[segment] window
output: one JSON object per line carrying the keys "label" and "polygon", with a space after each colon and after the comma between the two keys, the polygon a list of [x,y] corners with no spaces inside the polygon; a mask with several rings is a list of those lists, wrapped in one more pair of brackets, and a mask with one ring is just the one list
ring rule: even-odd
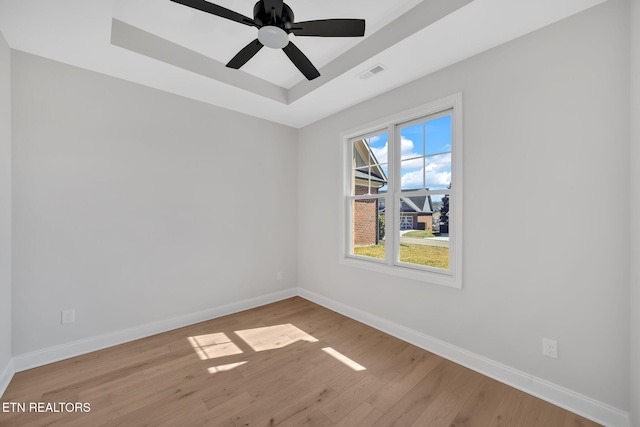
{"label": "window", "polygon": [[455,287],[461,288],[462,218],[462,176],[461,95],[457,94],[343,134],[342,139],[344,160],[343,179],[344,189],[341,199],[343,222],[341,229],[341,261],[346,264]]}

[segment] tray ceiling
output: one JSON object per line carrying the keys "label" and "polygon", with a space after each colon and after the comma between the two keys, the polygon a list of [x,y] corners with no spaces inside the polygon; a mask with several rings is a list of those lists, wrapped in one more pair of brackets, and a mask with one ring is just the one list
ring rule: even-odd
{"label": "tray ceiling", "polygon": [[[383,0],[290,0],[286,3],[293,9],[296,21],[338,18],[364,18],[367,23],[365,38],[290,37],[320,71],[322,77],[308,82],[280,50],[263,49],[240,70],[227,69],[224,64],[257,35],[257,30],[165,0],[0,0],[0,30],[12,48],[294,127],[301,127],[389,90],[603,2],[599,0]],[[254,0],[218,0],[214,3],[251,17]],[[367,78],[360,78],[370,69],[381,63],[385,71]]]}

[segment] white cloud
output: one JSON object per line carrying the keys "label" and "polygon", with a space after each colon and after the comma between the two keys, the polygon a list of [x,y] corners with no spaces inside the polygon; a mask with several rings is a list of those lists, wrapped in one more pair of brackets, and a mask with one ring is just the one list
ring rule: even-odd
{"label": "white cloud", "polygon": [[[427,186],[432,189],[439,188],[446,188],[451,181],[451,172],[446,171],[438,172],[426,171]],[[401,179],[402,188],[423,188],[423,169],[411,172],[410,172],[403,175]]]}
{"label": "white cloud", "polygon": [[414,148],[415,146],[413,141],[404,137],[401,137],[401,158],[408,158],[413,157],[421,155],[419,154],[414,152]]}
{"label": "white cloud", "polygon": [[384,137],[386,137],[386,133],[382,133],[369,138],[367,139],[371,142],[369,143],[375,143],[382,139],[384,135]]}
{"label": "white cloud", "polygon": [[423,188],[423,172],[426,179],[426,185],[430,188],[446,188],[451,181],[451,162],[450,155],[448,154],[428,158],[430,162],[423,168],[403,174],[401,178],[401,184],[402,188]]}
{"label": "white cloud", "polygon": [[423,160],[423,158],[414,158],[416,159],[406,160],[402,161],[401,166],[401,167],[403,171],[415,169],[422,169],[424,165]]}
{"label": "white cloud", "polygon": [[[406,158],[418,157],[421,154],[414,152],[414,143],[412,140],[402,137],[401,140],[401,158],[405,159]],[[375,156],[379,163],[383,164],[388,162],[388,142],[382,147],[371,147],[371,151]],[[418,158],[418,164],[415,166],[412,165],[409,167],[413,168],[422,167],[422,160]],[[380,137],[374,137],[370,139],[370,144],[373,144]]]}
{"label": "white cloud", "polygon": [[423,170],[420,170],[407,173],[402,176],[401,181],[402,188],[421,188],[423,185]]}
{"label": "white cloud", "polygon": [[379,148],[373,147],[371,147],[371,150],[374,155],[379,163],[382,164],[387,163],[388,157],[388,143],[383,147]]}

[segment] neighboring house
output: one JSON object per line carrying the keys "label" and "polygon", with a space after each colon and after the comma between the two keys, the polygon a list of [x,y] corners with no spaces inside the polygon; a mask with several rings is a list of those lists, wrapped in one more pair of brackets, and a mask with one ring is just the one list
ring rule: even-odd
{"label": "neighboring house", "polygon": [[[372,151],[368,143],[364,140],[359,140],[354,142],[354,195],[378,194],[381,188],[387,184],[387,178],[382,167],[379,163]],[[368,246],[378,244],[380,239],[379,220],[378,218],[379,214],[380,204],[377,198],[354,201],[353,230],[354,246]]]}
{"label": "neighboring house", "polygon": [[400,217],[400,230],[411,230],[413,229],[433,231],[434,217],[433,206],[431,198],[432,197],[423,195],[424,196],[419,196],[403,198],[401,200]]}

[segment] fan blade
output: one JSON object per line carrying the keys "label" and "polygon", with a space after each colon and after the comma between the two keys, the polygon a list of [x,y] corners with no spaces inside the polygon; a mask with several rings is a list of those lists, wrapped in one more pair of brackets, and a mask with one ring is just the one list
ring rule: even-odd
{"label": "fan blade", "polygon": [[365,21],[360,19],[330,19],[326,20],[319,20],[299,22],[292,24],[291,32],[297,36],[341,37],[359,37],[364,36],[365,30]]}
{"label": "fan blade", "polygon": [[254,20],[236,12],[208,2],[204,0],[171,0],[171,1],[205,12],[243,24],[250,26],[258,27]]}
{"label": "fan blade", "polygon": [[302,73],[308,80],[312,80],[320,76],[319,72],[306,56],[290,41],[289,44],[282,49],[289,58],[293,63]]}
{"label": "fan blade", "polygon": [[271,16],[271,10],[275,8],[275,12],[277,19],[280,19],[282,15],[283,5],[283,0],[263,0],[264,7],[266,12]]}
{"label": "fan blade", "polygon": [[241,67],[260,51],[263,45],[257,38],[246,46],[232,58],[226,66],[230,68],[238,69]]}

